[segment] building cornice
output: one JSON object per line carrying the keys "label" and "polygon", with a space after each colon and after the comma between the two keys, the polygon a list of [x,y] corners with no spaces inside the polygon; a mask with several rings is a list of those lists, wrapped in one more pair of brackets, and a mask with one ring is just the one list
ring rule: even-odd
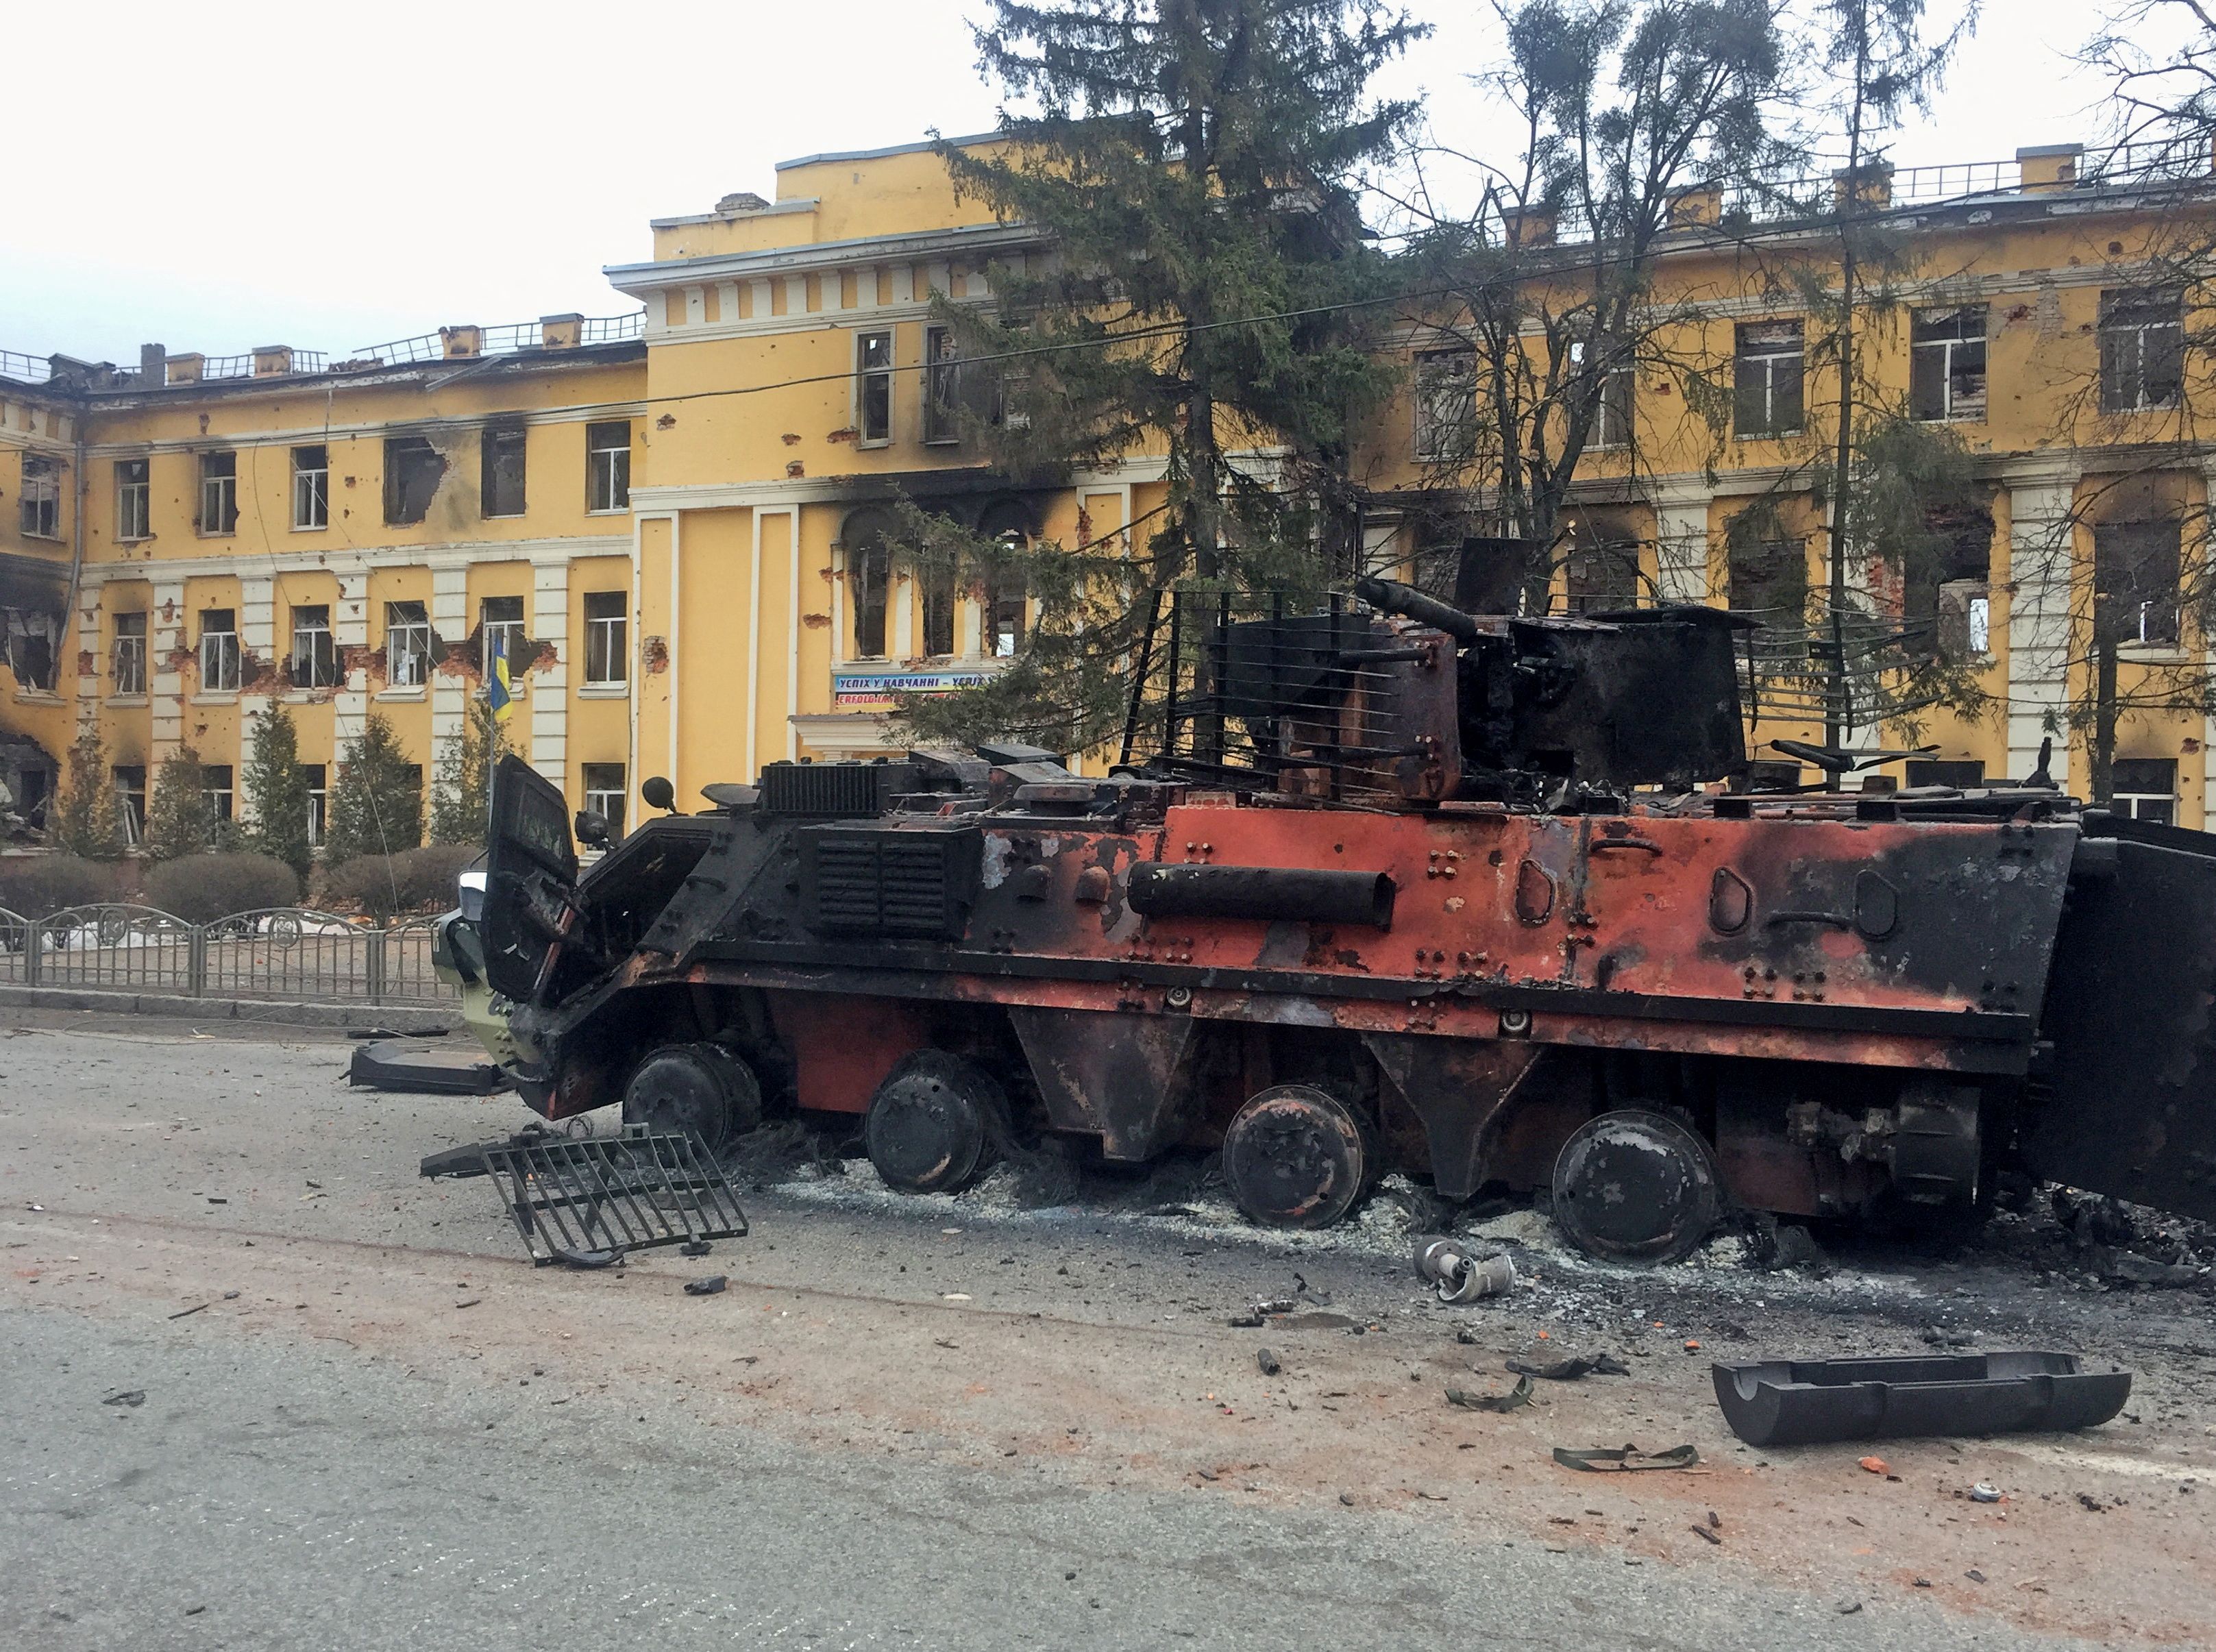
{"label": "building cornice", "polygon": [[723,280],[748,280],[877,263],[929,259],[942,255],[1012,250],[1044,243],[1043,233],[1027,225],[992,223],[949,228],[604,267],[603,274],[617,289],[640,299],[670,287]]}

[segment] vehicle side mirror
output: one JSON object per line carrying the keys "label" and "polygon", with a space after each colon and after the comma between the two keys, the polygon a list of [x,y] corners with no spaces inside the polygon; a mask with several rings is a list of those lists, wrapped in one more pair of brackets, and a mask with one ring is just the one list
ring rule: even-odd
{"label": "vehicle side mirror", "polygon": [[674,786],[669,780],[661,775],[649,778],[641,784],[640,797],[649,806],[667,811],[674,811]]}
{"label": "vehicle side mirror", "polygon": [[580,811],[575,817],[574,829],[577,840],[588,847],[605,848],[609,845],[611,835],[609,822],[604,815],[595,811]]}

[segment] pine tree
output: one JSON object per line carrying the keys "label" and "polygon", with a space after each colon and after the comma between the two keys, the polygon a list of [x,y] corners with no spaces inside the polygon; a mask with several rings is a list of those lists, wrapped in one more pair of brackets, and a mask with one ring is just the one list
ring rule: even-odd
{"label": "pine tree", "polygon": [[[1039,618],[1013,668],[1023,690],[980,691],[981,707],[1028,700],[1034,726],[1064,726],[1063,749],[1090,744],[1115,715],[1123,687],[1106,663],[1130,655],[1158,593],[1185,576],[1230,588],[1320,586],[1351,542],[1351,429],[1388,393],[1394,373],[1363,341],[1387,319],[1384,261],[1364,247],[1357,205],[1365,167],[1390,153],[1413,106],[1371,97],[1370,79],[1425,30],[1376,0],[993,0],[988,23],[974,30],[983,67],[1017,106],[1000,113],[1006,145],[976,151],[940,145],[957,190],[1044,234],[1052,255],[990,274],[997,315],[939,296],[936,311],[972,365],[934,387],[1007,475],[1024,476],[1154,450],[1167,454],[1168,504],[1130,546],[1040,546],[1026,576]],[[940,537],[936,554],[957,560],[957,581],[986,583],[1006,553]],[[1260,464],[1235,455],[1266,445],[1284,455]],[[1082,577],[1058,576],[1051,565],[1074,558]],[[960,706],[939,706],[931,715],[960,719]]]}
{"label": "pine tree", "polygon": [[126,835],[121,810],[102,739],[95,727],[86,726],[71,749],[65,784],[49,811],[48,839],[54,848],[91,860],[119,860],[126,850]]}
{"label": "pine tree", "polygon": [[362,733],[347,747],[339,761],[337,776],[331,788],[325,852],[327,861],[336,866],[366,854],[391,854],[421,846],[422,833],[422,792],[419,768],[409,762],[388,720],[372,712],[366,719]]}
{"label": "pine tree", "polygon": [[428,836],[433,843],[478,845],[485,840],[489,814],[490,774],[506,748],[506,731],[487,701],[472,702],[460,733],[445,743],[434,776]]}
{"label": "pine tree", "polygon": [[253,851],[281,860],[305,879],[313,861],[310,835],[311,788],[299,764],[297,729],[289,709],[280,702],[256,717],[251,737],[251,748],[242,785],[251,822],[245,833],[245,842]]}
{"label": "pine tree", "polygon": [[194,749],[184,746],[162,762],[156,774],[149,805],[144,848],[147,859],[158,861],[212,850],[218,846],[220,823],[207,793],[202,765]]}

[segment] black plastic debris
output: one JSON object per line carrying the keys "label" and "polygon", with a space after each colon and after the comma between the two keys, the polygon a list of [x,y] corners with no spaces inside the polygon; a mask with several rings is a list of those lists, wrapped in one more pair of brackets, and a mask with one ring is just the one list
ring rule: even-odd
{"label": "black plastic debris", "polygon": [[534,1263],[605,1267],[631,1250],[745,1236],[749,1226],[730,1185],[716,1160],[689,1133],[654,1131],[636,1125],[612,1137],[572,1139],[529,1129],[511,1138],[431,1156],[423,1162],[424,1175],[489,1174]]}
{"label": "black plastic debris", "polygon": [[1589,1472],[1622,1472],[1678,1470],[1696,1467],[1701,1462],[1696,1447],[1690,1444],[1649,1454],[1629,1444],[1621,1448],[1554,1448],[1552,1454],[1554,1461],[1565,1467]]}
{"label": "black plastic debris", "polygon": [[1532,1401],[1533,1384],[1531,1378],[1524,1375],[1506,1394],[1482,1394],[1450,1388],[1444,1393],[1449,1404],[1460,1408],[1487,1412],[1505,1413],[1530,1404]]}
{"label": "black plastic debris", "polygon": [[350,1084],[401,1093],[465,1094],[489,1094],[509,1087],[508,1076],[480,1050],[466,1045],[446,1045],[424,1040],[377,1038],[356,1045],[347,1072]]}
{"label": "black plastic debris", "polygon": [[1257,1350],[1255,1358],[1258,1368],[1261,1373],[1266,1376],[1276,1376],[1283,1371],[1282,1363],[1278,1356],[1271,1349],[1265,1347]]}
{"label": "black plastic debris", "polygon": [[721,1293],[727,1288],[728,1276],[716,1275],[687,1280],[682,1288],[686,1295],[705,1296]]}
{"label": "black plastic debris", "polygon": [[2011,1352],[1956,1356],[1917,1355],[1819,1361],[1772,1360],[1713,1365],[1717,1398],[1731,1428],[1743,1441],[1759,1446],[1870,1439],[2060,1430],[2098,1425],[2115,1417],[2129,1396],[2133,1375],[2122,1370],[2085,1372],[2074,1354],[2045,1352]]}
{"label": "black plastic debris", "polygon": [[105,1406],[136,1409],[143,1405],[146,1398],[145,1390],[122,1390],[111,1395],[103,1399],[102,1402]]}

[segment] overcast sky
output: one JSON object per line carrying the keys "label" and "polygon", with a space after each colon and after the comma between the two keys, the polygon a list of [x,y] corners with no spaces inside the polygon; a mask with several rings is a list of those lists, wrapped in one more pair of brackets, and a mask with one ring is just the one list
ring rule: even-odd
{"label": "overcast sky", "polygon": [[[727,191],[773,192],[777,159],[988,129],[995,110],[962,18],[982,13],[980,0],[716,0],[632,6],[385,0],[366,14],[254,0],[203,0],[191,6],[128,3],[26,8],[10,18],[12,204],[0,233],[0,348],[133,361],[142,341],[217,355],[277,342],[340,352],[458,323],[501,324],[570,310],[606,316],[634,307],[605,283],[600,267],[647,257],[649,218],[704,211]],[[2090,28],[2094,9],[2079,0],[1997,0],[1958,65],[1932,120],[1894,139],[1897,163],[2010,158],[2019,145],[2096,138],[2098,84],[2070,76],[2066,55]],[[1441,138],[1490,149],[1481,102],[1466,80],[1498,51],[1488,7],[1474,0],[1412,0],[1438,31],[1393,78],[1420,91]],[[1935,16],[1952,16],[1959,0],[1932,0]]]}

